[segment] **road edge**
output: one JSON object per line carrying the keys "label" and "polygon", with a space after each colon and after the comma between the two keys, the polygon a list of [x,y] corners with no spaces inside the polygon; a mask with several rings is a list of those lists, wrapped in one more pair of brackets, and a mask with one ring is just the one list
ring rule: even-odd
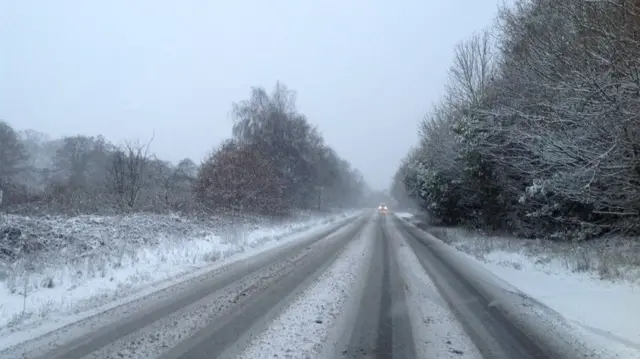
{"label": "road edge", "polygon": [[[51,343],[48,337],[57,337],[61,335],[66,336],[68,343],[82,336],[75,331],[84,325],[94,326],[89,324],[93,321],[97,321],[102,318],[106,321],[99,323],[99,327],[106,326],[118,319],[108,318],[111,313],[142,303],[159,303],[166,299],[171,293],[214,272],[223,271],[237,263],[261,255],[283,251],[301,241],[307,238],[316,237],[328,232],[334,233],[363,217],[363,212],[357,212],[333,222],[286,235],[281,239],[265,245],[262,250],[242,252],[206,266],[170,279],[151,284],[146,288],[128,296],[114,300],[108,303],[78,314],[71,319],[58,324],[37,327],[31,330],[18,331],[5,336],[0,341],[0,354],[4,355],[32,345],[40,347]],[[25,339],[18,338],[25,333],[34,333]],[[52,338],[53,342],[59,341]]]}
{"label": "road edge", "polygon": [[[517,328],[534,342],[550,358],[582,359],[587,358],[618,358],[614,355],[594,346],[559,313],[524,293],[514,286],[501,279],[478,264],[471,261],[462,253],[431,234],[412,224],[394,215],[394,219],[399,226],[404,226],[406,230],[420,240],[434,252],[444,264],[456,270],[497,310]],[[492,300],[498,298],[507,300]]]}

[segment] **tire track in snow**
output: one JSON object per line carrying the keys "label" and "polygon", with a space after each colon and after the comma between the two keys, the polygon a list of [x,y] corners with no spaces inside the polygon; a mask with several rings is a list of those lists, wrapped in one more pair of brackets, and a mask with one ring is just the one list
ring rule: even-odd
{"label": "tire track in snow", "polygon": [[405,290],[407,299],[415,345],[417,358],[468,359],[482,359],[481,355],[445,300],[440,294],[437,288],[420,263],[415,253],[403,237],[398,232],[393,223],[389,223],[390,237],[393,237],[392,244],[394,255],[398,258],[401,274],[406,285]]}
{"label": "tire track in snow", "polygon": [[[496,302],[507,298],[508,293],[503,288],[499,288],[500,294],[492,292],[489,298],[480,291],[486,283],[491,283],[492,279],[485,277],[480,279],[467,269],[464,262],[451,261],[452,257],[448,256],[450,247],[441,247],[439,242],[430,243],[423,240],[417,228],[413,227],[399,219],[394,219],[394,226],[415,253],[418,260],[454,313],[456,317],[483,357],[495,359],[502,358],[531,358],[566,357],[565,353],[557,351],[557,347],[549,346],[515,325],[512,317],[508,317],[496,306]],[[552,356],[548,355],[549,348],[556,353]]]}
{"label": "tire track in snow", "polygon": [[269,358],[333,358],[332,354],[337,344],[338,336],[334,335],[335,329],[341,325],[343,318],[348,317],[349,301],[354,295],[358,297],[359,287],[366,275],[367,268],[371,260],[373,249],[374,224],[370,221],[356,239],[350,243],[331,266],[308,288],[298,297],[291,302],[287,308],[267,329],[252,340],[250,345],[236,358],[240,359]]}
{"label": "tire track in snow", "polygon": [[391,243],[392,238],[388,235],[387,222],[387,215],[376,215],[375,220],[375,230],[372,234],[372,239],[374,243],[373,258],[370,264],[364,288],[358,300],[358,304],[353,310],[357,313],[355,319],[343,328],[343,340],[332,358],[403,358],[412,359],[416,358],[415,348],[406,301],[404,290],[405,285],[400,274],[396,256],[392,254]]}
{"label": "tire track in snow", "polygon": [[128,314],[113,320],[112,324],[85,329],[83,334],[66,341],[58,342],[56,347],[28,345],[1,353],[2,358],[35,358],[36,351],[44,359],[98,358],[103,359],[112,356],[116,358],[151,358],[179,343],[203,325],[208,325],[211,320],[231,311],[243,311],[241,306],[252,293],[263,294],[265,287],[269,288],[269,274],[280,279],[287,278],[287,268],[301,269],[300,263],[313,267],[315,262],[328,258],[327,254],[334,253],[343,246],[364,224],[363,218],[351,218],[340,223],[317,230],[310,236],[292,238],[282,245],[267,250],[241,261],[237,259],[203,275],[194,276],[184,283],[177,284],[163,293],[167,298],[161,301],[145,298],[121,307],[128,310]]}
{"label": "tire track in snow", "polygon": [[287,294],[303,283],[308,276],[313,277],[313,272],[330,258],[336,255],[353,236],[361,230],[363,222],[357,221],[326,238],[307,245],[303,250],[293,253],[235,281],[230,285],[219,291],[213,292],[201,300],[168,315],[143,328],[87,355],[82,359],[161,358],[189,358],[218,357],[228,346],[232,346],[244,332],[254,324],[260,322]]}

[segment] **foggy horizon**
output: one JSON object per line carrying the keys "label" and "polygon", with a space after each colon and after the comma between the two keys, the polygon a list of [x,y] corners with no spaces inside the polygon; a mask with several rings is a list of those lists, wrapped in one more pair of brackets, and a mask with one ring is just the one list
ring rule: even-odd
{"label": "foggy horizon", "polygon": [[115,143],[128,139],[153,140],[151,150],[161,158],[175,162],[187,157],[198,163],[225,139],[231,137],[232,119],[230,115],[232,103],[249,98],[252,87],[262,87],[270,92],[278,81],[297,93],[297,109],[317,126],[328,144],[360,171],[369,185],[376,190],[387,189],[400,160],[418,140],[418,125],[427,111],[443,94],[455,43],[490,25],[499,2],[452,1],[447,3],[404,1],[388,4],[360,1],[346,3],[335,1],[312,4],[292,2],[265,3],[250,1],[221,4],[193,1],[176,5],[166,1],[92,3],[70,0],[56,3],[17,2],[0,5],[0,48],[6,56],[0,62],[0,117],[19,130],[31,129],[54,137],[79,134],[92,136],[101,135]]}

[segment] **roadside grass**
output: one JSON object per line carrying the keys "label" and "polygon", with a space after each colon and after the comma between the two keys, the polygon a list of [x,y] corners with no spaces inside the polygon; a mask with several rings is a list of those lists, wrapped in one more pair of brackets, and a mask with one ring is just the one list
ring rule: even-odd
{"label": "roadside grass", "polygon": [[[420,225],[426,231],[449,245],[482,261],[494,263],[503,266],[521,270],[528,267],[525,262],[533,263],[537,269],[548,273],[563,270],[575,273],[588,273],[602,280],[640,282],[640,240],[632,238],[608,237],[593,240],[577,242],[565,241],[555,241],[539,239],[527,239],[505,236],[490,235],[476,231],[458,228],[440,227],[428,227]],[[412,223],[419,224],[417,220],[409,218],[402,218]]]}
{"label": "roadside grass", "polygon": [[348,214],[334,214],[315,218],[307,216],[280,223],[246,223],[236,226],[221,225],[219,220],[205,223],[175,216],[162,216],[138,214],[123,218],[99,217],[95,216],[42,218],[13,217],[0,223],[1,228],[20,228],[20,237],[13,240],[16,256],[0,258],[0,330],[17,330],[25,325],[35,325],[46,318],[78,314],[106,304],[115,299],[130,295],[155,283],[176,278],[212,263],[308,229],[344,218]]}

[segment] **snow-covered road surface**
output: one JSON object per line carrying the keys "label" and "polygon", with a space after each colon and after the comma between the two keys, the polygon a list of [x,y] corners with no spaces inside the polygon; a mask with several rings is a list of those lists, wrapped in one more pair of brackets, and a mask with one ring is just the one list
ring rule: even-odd
{"label": "snow-covered road surface", "polygon": [[[417,229],[392,216],[377,214],[356,217],[350,221],[339,223],[319,233],[203,274],[166,290],[160,295],[123,306],[101,316],[110,318],[101,321],[94,318],[86,324],[22,344],[0,353],[1,358],[93,359],[110,358],[153,358],[168,359],[209,358],[478,358],[549,358],[548,346],[556,358],[577,358],[581,352],[561,352],[558,343],[547,343],[523,330],[523,323],[531,324],[545,310],[532,301],[527,301],[525,306],[506,316],[500,303],[504,299],[494,296],[488,299],[483,286],[500,282],[473,273],[460,262],[453,264],[452,257],[423,238]],[[507,292],[511,287],[504,285],[505,301],[513,301]],[[609,358],[593,352],[591,358]],[[540,326],[550,324],[541,319]],[[576,349],[569,344],[565,349]]]}

